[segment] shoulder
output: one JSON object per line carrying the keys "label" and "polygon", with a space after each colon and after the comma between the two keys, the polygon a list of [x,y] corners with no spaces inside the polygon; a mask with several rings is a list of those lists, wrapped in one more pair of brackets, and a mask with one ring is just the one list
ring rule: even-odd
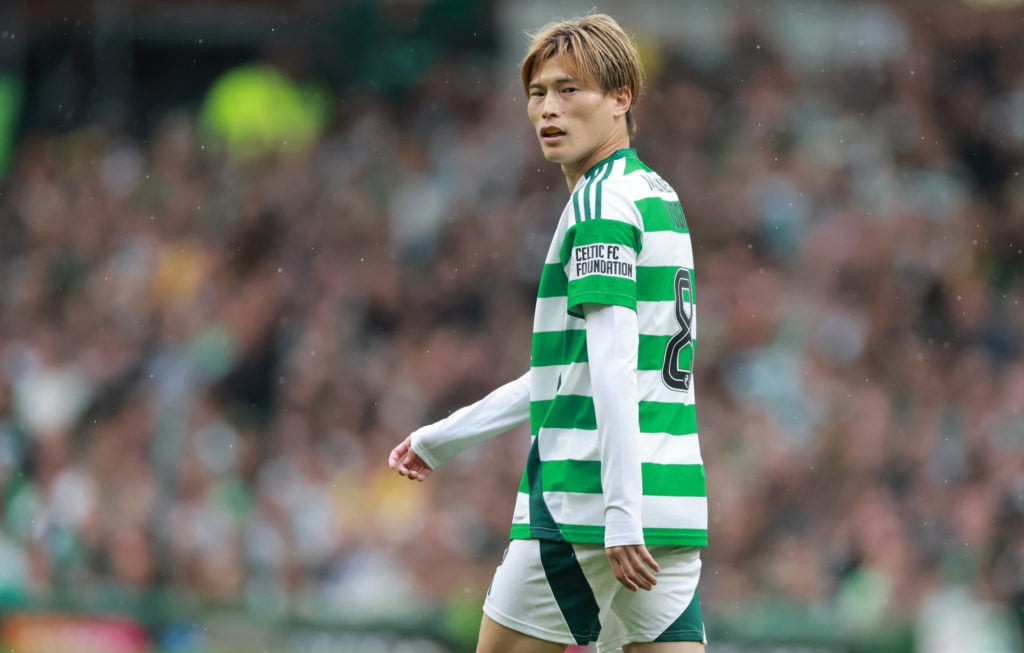
{"label": "shoulder", "polygon": [[573,192],[570,204],[573,214],[573,223],[577,224],[600,220],[608,220],[628,223],[639,228],[642,223],[629,182],[621,174],[616,176],[606,175],[598,173],[590,177]]}

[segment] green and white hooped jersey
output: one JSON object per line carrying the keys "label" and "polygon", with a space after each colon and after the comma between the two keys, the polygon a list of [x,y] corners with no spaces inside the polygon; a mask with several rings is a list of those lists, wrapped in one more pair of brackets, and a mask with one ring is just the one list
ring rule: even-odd
{"label": "green and white hooped jersey", "polygon": [[637,311],[639,332],[637,384],[640,429],[639,440],[643,494],[641,505],[644,540],[647,545],[707,546],[707,506],[705,474],[698,443],[692,359],[697,332],[691,240],[677,195],[666,182],[638,159],[634,149],[620,150],[591,169],[577,184],[557,226],[542,272],[535,313],[530,378],[530,422],[533,441],[517,497],[510,537],[514,539],[550,539],[581,543],[604,543],[604,508],[596,420],[592,396],[582,305],[588,303],[624,306]]}

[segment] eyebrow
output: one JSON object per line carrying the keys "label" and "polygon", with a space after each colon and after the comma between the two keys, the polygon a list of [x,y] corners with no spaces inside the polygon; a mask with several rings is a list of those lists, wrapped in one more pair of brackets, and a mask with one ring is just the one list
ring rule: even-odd
{"label": "eyebrow", "polygon": [[[552,85],[557,85],[567,83],[579,83],[581,79],[570,76],[563,76],[565,77],[560,77],[552,81]],[[546,86],[538,81],[530,82],[528,89],[543,88]]]}

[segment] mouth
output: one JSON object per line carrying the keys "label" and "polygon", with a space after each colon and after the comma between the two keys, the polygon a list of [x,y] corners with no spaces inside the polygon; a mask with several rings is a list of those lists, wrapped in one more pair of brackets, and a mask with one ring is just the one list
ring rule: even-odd
{"label": "mouth", "polygon": [[566,132],[556,127],[551,126],[547,126],[540,129],[539,134],[542,140],[549,143],[554,142],[565,136]]}

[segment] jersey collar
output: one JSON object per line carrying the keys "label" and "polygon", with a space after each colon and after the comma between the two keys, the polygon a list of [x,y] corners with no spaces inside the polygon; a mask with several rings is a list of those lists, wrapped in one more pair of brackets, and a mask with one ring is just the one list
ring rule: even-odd
{"label": "jersey collar", "polygon": [[616,159],[628,157],[633,158],[637,156],[635,148],[626,148],[617,150],[607,157],[594,165],[584,174],[584,178],[589,179],[606,163]]}

